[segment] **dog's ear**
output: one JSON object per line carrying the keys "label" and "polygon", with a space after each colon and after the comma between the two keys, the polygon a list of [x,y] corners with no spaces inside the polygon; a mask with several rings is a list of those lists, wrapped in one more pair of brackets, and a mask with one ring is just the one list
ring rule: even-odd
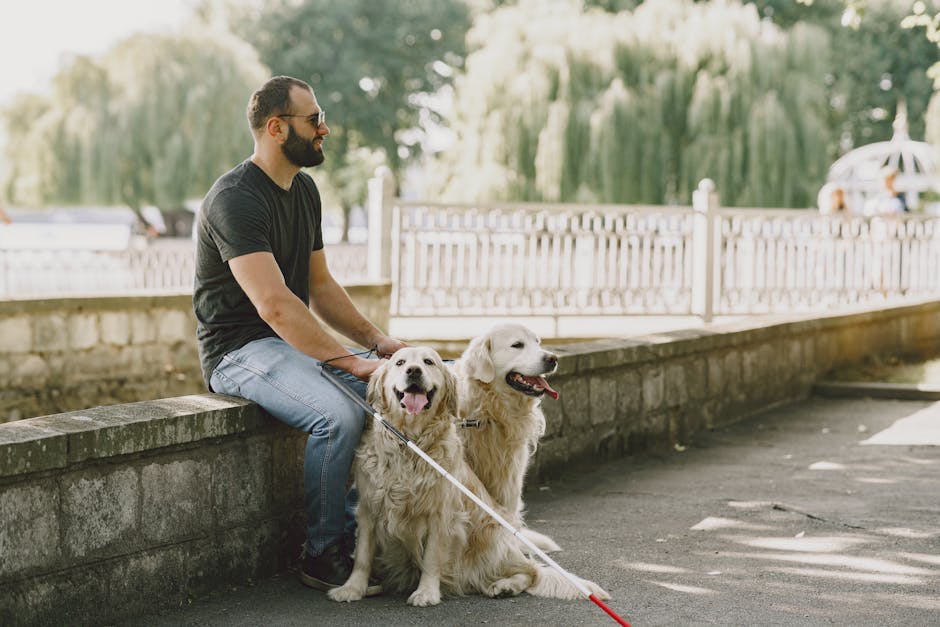
{"label": "dog's ear", "polygon": [[384,416],[388,412],[388,407],[385,401],[384,394],[385,380],[388,368],[386,363],[374,371],[370,377],[367,388],[367,401],[379,414]]}
{"label": "dog's ear", "polygon": [[495,377],[495,368],[491,356],[491,339],[487,336],[473,339],[463,355],[467,370],[467,374],[471,377],[486,383],[492,382]]}

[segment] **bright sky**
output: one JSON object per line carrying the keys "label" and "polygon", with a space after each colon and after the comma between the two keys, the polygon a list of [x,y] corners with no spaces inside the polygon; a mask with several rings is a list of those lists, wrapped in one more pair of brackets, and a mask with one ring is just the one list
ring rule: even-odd
{"label": "bright sky", "polygon": [[46,92],[50,80],[71,53],[99,55],[116,42],[134,33],[175,30],[182,27],[191,15],[195,0],[0,0],[0,105],[4,104],[16,93],[24,91]]}

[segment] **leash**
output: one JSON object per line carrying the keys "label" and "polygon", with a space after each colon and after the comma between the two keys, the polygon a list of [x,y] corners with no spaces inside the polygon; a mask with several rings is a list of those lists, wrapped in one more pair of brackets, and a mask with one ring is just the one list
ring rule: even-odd
{"label": "leash", "polygon": [[615,621],[623,627],[631,627],[628,623],[595,595],[583,584],[524,536],[498,513],[467,488],[408,438],[380,415],[373,407],[354,392],[339,377],[323,368],[323,373],[334,385],[363,409],[404,444],[414,452],[506,529],[527,546],[551,567],[573,584],[581,593],[604,611]]}

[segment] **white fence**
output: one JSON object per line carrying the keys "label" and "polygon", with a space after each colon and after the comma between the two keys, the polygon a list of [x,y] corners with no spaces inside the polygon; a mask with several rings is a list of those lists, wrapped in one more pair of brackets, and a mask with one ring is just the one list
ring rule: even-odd
{"label": "white fence", "polygon": [[[89,249],[85,250],[70,250],[27,248],[0,249],[0,299],[16,299],[67,296],[88,296],[192,292],[194,277],[194,245],[189,239],[159,240],[139,248],[131,247],[118,250]],[[367,247],[363,245],[338,245],[328,247],[328,261],[331,269],[345,280],[365,280],[367,266]]]}
{"label": "white fence", "polygon": [[[370,181],[369,245],[329,245],[326,253],[333,273],[343,281],[390,279],[392,284],[391,316],[398,318],[437,316],[553,316],[699,315],[708,322],[713,316],[825,310],[839,306],[940,295],[940,217],[908,214],[894,217],[837,217],[804,210],[720,209],[710,181],[703,181],[690,207],[511,203],[445,204],[393,199],[388,174]],[[0,298],[191,291],[193,278],[193,244],[187,240],[157,242],[138,250],[0,250]]]}
{"label": "white fence", "polygon": [[691,207],[512,203],[466,204],[426,203],[389,198],[389,185],[374,185],[370,219],[388,225],[389,242],[372,241],[372,253],[387,247],[389,263],[381,271],[392,279],[392,317],[460,316],[560,316],[697,315],[708,321],[714,316],[827,310],[834,307],[940,294],[940,218],[935,216],[851,217],[827,216],[808,210],[720,209],[711,181],[703,181]]}

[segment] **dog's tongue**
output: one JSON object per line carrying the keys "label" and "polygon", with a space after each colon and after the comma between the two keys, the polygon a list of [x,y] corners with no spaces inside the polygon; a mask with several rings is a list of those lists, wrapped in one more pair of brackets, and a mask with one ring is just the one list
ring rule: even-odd
{"label": "dog's tongue", "polygon": [[558,392],[553,389],[548,383],[544,377],[537,376],[535,377],[523,377],[529,384],[535,387],[539,387],[543,389],[545,393],[553,398],[553,400],[557,400],[559,396]]}
{"label": "dog's tongue", "polygon": [[402,402],[405,408],[408,413],[414,415],[422,411],[428,403],[428,399],[425,393],[419,393],[405,392],[402,399]]}

